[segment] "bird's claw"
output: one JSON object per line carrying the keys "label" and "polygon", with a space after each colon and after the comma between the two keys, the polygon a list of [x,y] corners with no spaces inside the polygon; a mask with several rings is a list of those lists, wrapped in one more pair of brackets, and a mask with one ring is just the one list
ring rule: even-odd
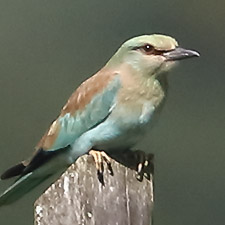
{"label": "bird's claw", "polygon": [[104,185],[103,172],[104,174],[104,162],[106,162],[108,171],[109,171],[110,175],[113,175],[113,172],[111,164],[111,159],[104,151],[100,151],[92,150],[88,152],[90,153],[88,154],[92,155],[92,156],[94,160],[97,171],[98,178],[100,182]]}
{"label": "bird's claw", "polygon": [[136,151],[135,152],[135,156],[138,163],[137,166],[137,174],[136,178],[140,181],[144,180],[143,179],[143,177],[147,177],[145,178],[150,179],[150,172],[153,172],[153,166],[152,162],[153,158],[153,154],[146,154],[143,152],[138,150]]}

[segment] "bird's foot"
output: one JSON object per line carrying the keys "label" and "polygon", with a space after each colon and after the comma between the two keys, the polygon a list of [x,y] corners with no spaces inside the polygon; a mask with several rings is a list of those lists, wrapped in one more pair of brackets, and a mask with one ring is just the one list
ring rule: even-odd
{"label": "bird's foot", "polygon": [[104,162],[106,162],[108,171],[109,171],[110,175],[113,175],[113,172],[111,164],[111,158],[103,151],[90,150],[89,153],[93,157],[97,171],[98,178],[100,182],[104,185],[104,180],[103,176],[104,170]]}
{"label": "bird's foot", "polygon": [[143,179],[143,177],[147,177],[145,178],[150,179],[150,174],[153,173],[153,163],[152,163],[154,156],[153,154],[146,154],[142,151],[138,150],[134,152],[135,156],[136,159],[138,163],[137,166],[137,174],[136,178],[140,181],[144,180]]}

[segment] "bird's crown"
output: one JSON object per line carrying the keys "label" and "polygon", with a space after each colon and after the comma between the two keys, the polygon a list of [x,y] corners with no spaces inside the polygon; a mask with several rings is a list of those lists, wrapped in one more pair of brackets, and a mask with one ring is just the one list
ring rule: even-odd
{"label": "bird's crown", "polygon": [[151,35],[143,35],[135,37],[126,41],[121,47],[124,48],[133,49],[141,47],[148,45],[152,46],[155,49],[161,51],[167,51],[175,49],[178,45],[177,41],[173,38],[169,36],[158,34],[153,34]]}

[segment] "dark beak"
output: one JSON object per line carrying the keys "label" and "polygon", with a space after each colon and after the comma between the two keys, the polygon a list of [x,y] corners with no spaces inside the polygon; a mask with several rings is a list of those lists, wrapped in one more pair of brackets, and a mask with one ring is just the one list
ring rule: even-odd
{"label": "dark beak", "polygon": [[175,49],[164,53],[163,56],[167,58],[165,59],[168,61],[173,61],[180,60],[193,57],[199,57],[200,55],[197,51],[184,49],[184,48],[177,47],[176,49],[175,47]]}

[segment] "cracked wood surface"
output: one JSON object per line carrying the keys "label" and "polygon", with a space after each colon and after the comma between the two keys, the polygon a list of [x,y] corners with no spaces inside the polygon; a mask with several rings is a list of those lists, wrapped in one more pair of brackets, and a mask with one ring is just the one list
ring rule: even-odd
{"label": "cracked wood surface", "polygon": [[110,175],[106,168],[104,172],[104,186],[99,182],[96,171],[95,165],[91,156],[86,155],[79,158],[76,163],[69,167],[65,173],[53,184],[45,191],[35,203],[34,207],[35,215],[34,225],[121,225],[147,225],[151,224],[151,215],[153,204],[153,186],[152,175],[150,180],[145,178],[141,181],[136,180],[136,171],[122,165],[114,160],[112,160],[112,167],[114,174]]}

